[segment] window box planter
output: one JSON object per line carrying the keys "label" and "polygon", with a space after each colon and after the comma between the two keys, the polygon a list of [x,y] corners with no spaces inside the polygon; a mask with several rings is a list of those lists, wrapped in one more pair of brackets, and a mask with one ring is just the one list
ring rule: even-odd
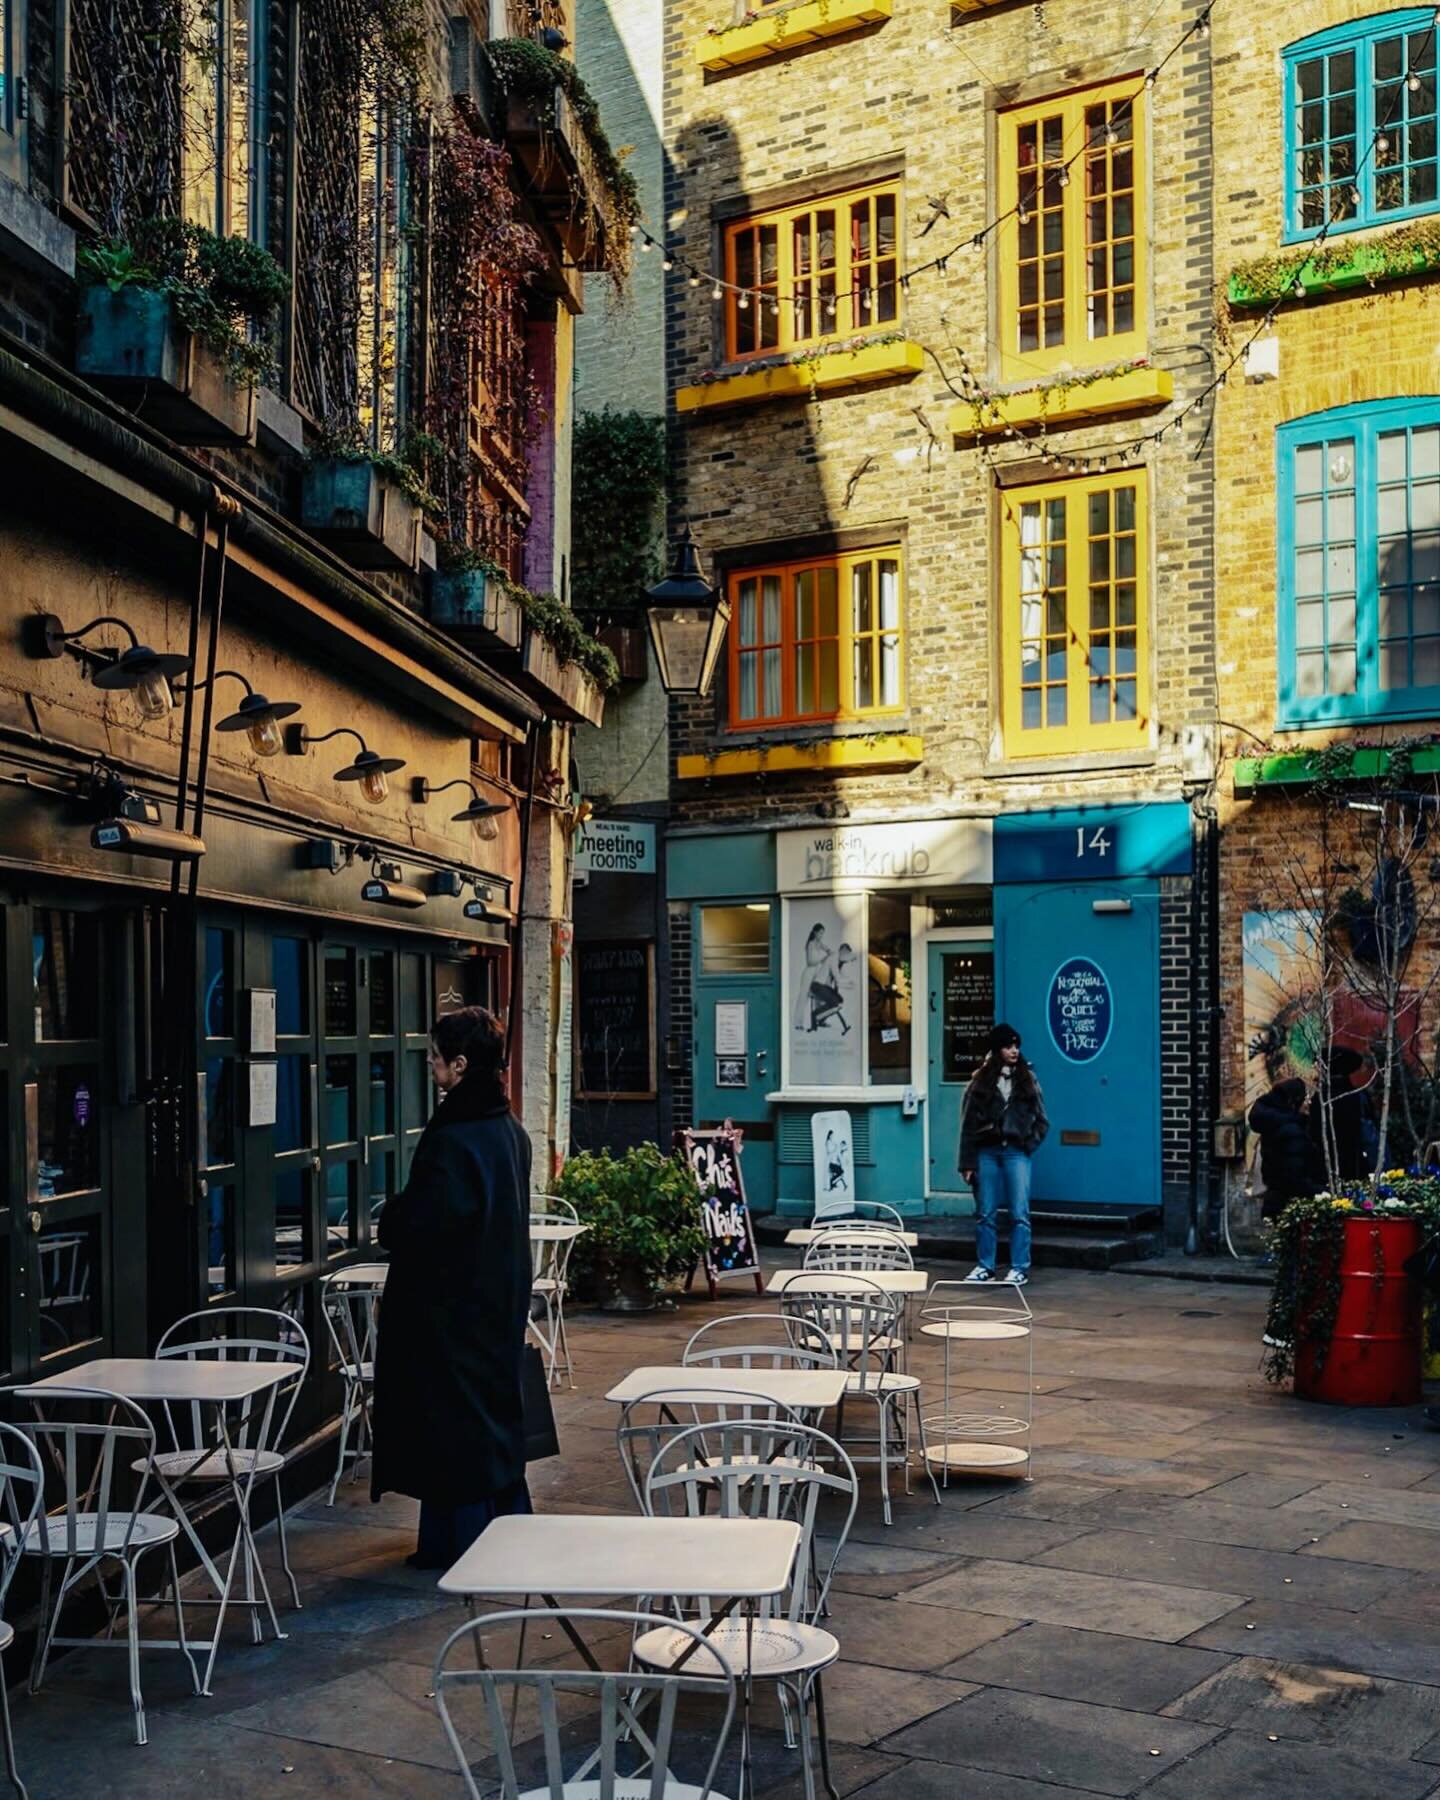
{"label": "window box planter", "polygon": [[[1234,765],[1234,792],[1239,797],[1246,797],[1263,788],[1303,788],[1314,782],[1316,766],[1311,753],[1298,751],[1267,757],[1238,758]],[[1377,748],[1359,748],[1350,754],[1348,771],[1339,779],[1370,781],[1384,778],[1389,772],[1391,761],[1389,751]],[[1408,765],[1418,775],[1440,774],[1440,745],[1415,749]]]}
{"label": "window box planter", "polygon": [[867,25],[879,23],[892,16],[893,0],[801,0],[801,4],[768,9],[759,17],[707,35],[695,46],[696,61],[709,74],[763,60],[815,41],[856,31]]}
{"label": "window box planter", "polygon": [[884,734],[872,736],[836,737],[819,743],[762,745],[718,751],[712,755],[690,754],[677,758],[677,778],[683,781],[793,772],[865,770],[897,770],[915,767],[924,759],[924,738],[909,734]]}
{"label": "window box planter", "polygon": [[257,397],[254,384],[234,381],[223,357],[181,326],[166,295],[140,286],[94,287],[84,291],[79,319],[76,365],[79,373],[129,406],[135,413],[180,444],[245,446],[256,441]]}
{"label": "window box planter", "polygon": [[[1399,249],[1372,241],[1349,245],[1342,260],[1336,262],[1333,248],[1326,254],[1324,267],[1316,269],[1307,261],[1287,282],[1291,290],[1297,281],[1305,290],[1303,298],[1402,281],[1440,269],[1440,252],[1420,244]],[[1271,306],[1279,295],[1275,282],[1249,281],[1241,274],[1234,274],[1227,281],[1226,296],[1231,308],[1261,310]]]}
{"label": "window box planter", "polygon": [[437,571],[430,585],[431,619],[478,648],[512,652],[519,648],[523,630],[523,617],[520,604],[501,582],[477,569]]}
{"label": "window box planter", "polygon": [[301,518],[305,530],[336,549],[357,568],[415,571],[419,565],[422,518],[420,506],[387,475],[367,461],[319,457],[306,468],[303,476]]}
{"label": "window box planter", "polygon": [[526,176],[530,196],[537,202],[575,266],[589,273],[605,269],[605,241],[614,224],[605,186],[596,169],[590,145],[563,89],[557,85],[553,93],[551,119],[543,119],[529,100],[512,96],[506,106],[505,136]]}
{"label": "window box planter", "polygon": [[554,647],[538,633],[526,626],[515,679],[518,685],[542,706],[551,717],[575,723],[587,723],[598,726],[603,718],[605,695],[595,681],[579,665],[562,662]]}
{"label": "window box planter", "polygon": [[993,402],[979,407],[966,401],[952,407],[947,417],[948,429],[957,437],[1001,434],[1009,427],[1064,426],[1122,413],[1164,406],[1173,399],[1173,380],[1169,371],[1146,367],[1121,371],[1067,387],[1058,382],[993,396]]}
{"label": "window box planter", "polygon": [[902,339],[852,349],[828,351],[798,361],[726,373],[713,380],[680,387],[676,393],[676,409],[682,413],[699,413],[783,398],[808,398],[813,394],[884,381],[913,378],[923,368],[924,352],[920,344]]}

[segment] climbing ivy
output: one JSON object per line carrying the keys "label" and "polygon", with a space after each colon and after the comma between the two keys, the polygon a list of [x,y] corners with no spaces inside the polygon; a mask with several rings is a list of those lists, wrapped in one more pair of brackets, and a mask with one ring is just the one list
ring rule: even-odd
{"label": "climbing ivy", "polygon": [[666,477],[666,448],[664,419],[636,411],[606,409],[581,415],[575,429],[572,463],[572,592],[576,611],[586,615],[627,613],[641,606],[646,589],[658,578],[657,537]]}

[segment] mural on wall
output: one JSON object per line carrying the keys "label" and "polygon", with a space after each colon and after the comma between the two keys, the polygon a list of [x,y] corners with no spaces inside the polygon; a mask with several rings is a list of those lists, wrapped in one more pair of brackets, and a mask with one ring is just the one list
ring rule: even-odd
{"label": "mural on wall", "polygon": [[1242,928],[1243,978],[1243,1023],[1246,1051],[1245,1107],[1249,1107],[1275,1083],[1294,1076],[1313,1082],[1324,1035],[1324,1010],[1321,996],[1317,937],[1318,915],[1305,909],[1244,913]]}
{"label": "mural on wall", "polygon": [[787,902],[787,965],[790,1000],[788,1039],[788,1082],[797,1086],[858,1086],[863,1078],[862,953],[864,945],[863,896],[838,894]]}

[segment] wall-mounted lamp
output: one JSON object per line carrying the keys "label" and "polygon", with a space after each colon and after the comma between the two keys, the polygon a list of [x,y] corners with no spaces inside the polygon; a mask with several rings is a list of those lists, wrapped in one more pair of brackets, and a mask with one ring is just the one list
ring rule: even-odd
{"label": "wall-mounted lamp", "polygon": [[[24,625],[24,645],[27,655],[37,659],[57,659],[68,651],[89,659],[94,666],[91,680],[98,689],[131,691],[142,720],[148,721],[166,717],[174,708],[170,679],[190,671],[192,661],[185,656],[160,653],[140,643],[134,630],[124,619],[107,615],[96,618],[84,626],[67,632],[58,616],[47,613],[31,617]],[[78,641],[103,625],[113,625],[126,633],[130,646],[118,655],[85,648]]]}
{"label": "wall-mounted lamp", "polygon": [[[300,703],[274,702],[255,690],[246,677],[234,670],[219,670],[212,680],[232,679],[241,683],[246,690],[237,711],[219,720],[214,727],[217,731],[231,733],[245,730],[252,749],[257,756],[270,757],[279,753],[285,745],[280,723],[300,711]],[[209,681],[187,684],[198,692],[209,686]]]}
{"label": "wall-mounted lamp", "polygon": [[284,729],[284,746],[287,754],[300,755],[311,747],[325,743],[339,736],[352,736],[361,746],[352,763],[335,773],[334,780],[358,782],[363,799],[373,805],[383,804],[389,794],[388,775],[405,767],[403,759],[383,758],[368,748],[362,736],[351,728],[342,727],[320,736],[314,736],[302,725],[287,725]]}
{"label": "wall-mounted lamp", "polygon": [[707,582],[691,529],[687,526],[683,538],[677,543],[668,576],[647,591],[647,618],[663,686],[668,694],[689,694],[703,697],[709,689],[730,618],[730,601]]}
{"label": "wall-mounted lamp", "polygon": [[491,910],[490,904],[492,893],[490,887],[478,879],[473,882],[475,897],[466,902],[462,910],[465,919],[481,921],[503,921],[503,914]]}
{"label": "wall-mounted lamp", "polygon": [[428,896],[419,888],[404,881],[402,868],[398,864],[377,860],[372,869],[371,877],[362,885],[361,898],[375,903],[410,909],[425,906]]}
{"label": "wall-mounted lamp", "polygon": [[424,777],[414,777],[411,781],[411,799],[415,805],[424,805],[433,796],[457,787],[465,787],[471,796],[470,803],[452,816],[452,822],[469,822],[474,825],[477,837],[483,840],[495,840],[499,835],[494,821],[496,816],[509,810],[508,803],[488,800],[482,797],[474,783],[458,779],[433,788]]}
{"label": "wall-mounted lamp", "polygon": [[92,848],[166,860],[194,861],[205,854],[205,843],[197,835],[162,825],[159,802],[125,788],[118,797],[113,815],[101,819],[91,831]]}

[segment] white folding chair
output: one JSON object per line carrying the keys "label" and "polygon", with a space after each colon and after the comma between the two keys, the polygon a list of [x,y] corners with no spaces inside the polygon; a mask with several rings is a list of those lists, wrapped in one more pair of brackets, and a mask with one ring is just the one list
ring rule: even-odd
{"label": "white folding chair", "polygon": [[535,1228],[549,1226],[567,1227],[576,1223],[574,1208],[565,1213],[531,1213],[532,1298],[543,1308],[543,1323],[532,1315],[530,1326],[538,1341],[547,1366],[547,1378],[553,1388],[562,1362],[573,1389],[573,1364],[568,1342],[565,1314],[565,1304],[568,1291],[568,1265],[575,1241],[573,1237],[558,1239],[537,1235]]}
{"label": "white folding chair", "polygon": [[[374,1277],[374,1265],[359,1265],[338,1271],[321,1281],[321,1303],[329,1336],[338,1361],[344,1389],[336,1467],[326,1503],[333,1506],[347,1456],[353,1460],[352,1474],[358,1474],[359,1463],[374,1445],[370,1403],[373,1391],[380,1304],[385,1282]],[[352,1424],[355,1430],[355,1442],[349,1443]]]}
{"label": "white folding chair", "polygon": [[[638,1396],[623,1405],[616,1433],[617,1450],[639,1510],[644,1510],[644,1482],[648,1471],[660,1451],[678,1435],[706,1428],[702,1412],[713,1425],[772,1427],[790,1424],[802,1427],[805,1422],[796,1411],[761,1393],[746,1390],[739,1372],[734,1388],[699,1387],[688,1391],[679,1383]],[[732,1441],[730,1448],[733,1455],[741,1455]]]}
{"label": "white folding chair", "polygon": [[[40,1629],[37,1633],[30,1688],[38,1694],[52,1647],[120,1648],[111,1635],[122,1605],[126,1613],[130,1684],[138,1745],[148,1742],[140,1680],[137,1563],[148,1550],[166,1547],[177,1632],[176,1643],[152,1643],[146,1647],[178,1648],[187,1661],[197,1696],[203,1688],[187,1642],[174,1545],[181,1529],[175,1519],[146,1509],[145,1503],[156,1443],[155,1428],[135,1401],[104,1389],[18,1386],[0,1391],[35,1407],[35,1417],[17,1425],[55,1472],[63,1496],[56,1513],[36,1516],[21,1537],[22,1554],[41,1558]],[[66,1597],[94,1570],[109,1613],[109,1631],[101,1638],[61,1638],[56,1633]],[[137,1449],[143,1469],[131,1507],[115,1506],[114,1477]],[[104,1565],[119,1564],[123,1590],[113,1599],[104,1583]],[[52,1563],[64,1560],[59,1590],[51,1611]]]}
{"label": "white folding chair", "polygon": [[802,1266],[807,1270],[852,1271],[856,1272],[909,1270],[914,1268],[913,1254],[899,1235],[882,1227],[859,1228],[826,1228],[806,1248]]}
{"label": "white folding chair", "polygon": [[[484,1792],[492,1800],[726,1800],[713,1786],[728,1740],[736,1709],[736,1679],[695,1628],[640,1612],[581,1609],[537,1608],[488,1614],[469,1621],[450,1634],[437,1658],[431,1683],[443,1727],[470,1800],[480,1800],[481,1792],[451,1711],[467,1688],[480,1690],[490,1750],[500,1785],[487,1775]],[[678,1668],[659,1671],[595,1668],[581,1636],[585,1627],[623,1627],[635,1638],[658,1628],[677,1637],[694,1656]],[[546,1635],[562,1632],[593,1664],[579,1669],[549,1666],[533,1670],[457,1666],[465,1649],[483,1666],[485,1636],[518,1625],[522,1642],[530,1625]],[[718,1690],[725,1698],[724,1718],[699,1753],[705,1767],[677,1776],[674,1763],[677,1703],[682,1694],[715,1696]],[[597,1713],[585,1734],[582,1760],[566,1774],[566,1760],[574,1761],[576,1725],[568,1705],[562,1729],[561,1700],[591,1699]],[[689,1666],[703,1654],[709,1667],[703,1674]],[[621,1760],[635,1763],[637,1773],[620,1773]],[[520,1713],[520,1697],[534,1701]]]}
{"label": "white folding chair", "polygon": [[561,1196],[535,1191],[530,1194],[530,1210],[532,1215],[559,1213],[572,1223],[579,1223],[578,1211],[572,1202]]}
{"label": "white folding chair", "polygon": [[[3,1606],[23,1549],[43,1506],[44,1469],[37,1446],[14,1425],[0,1423],[0,1528],[0,1611]],[[0,1670],[0,1714],[7,1774],[20,1800],[28,1800],[27,1791],[18,1773],[6,1683]],[[14,1628],[0,1616],[0,1654],[9,1649],[15,1638]]]}
{"label": "white folding chair", "polygon": [[920,1407],[920,1378],[894,1368],[894,1355],[900,1340],[900,1302],[860,1274],[846,1274],[842,1287],[825,1272],[804,1274],[788,1283],[781,1296],[781,1311],[810,1322],[843,1348],[847,1360],[846,1405],[854,1398],[876,1406],[878,1437],[856,1441],[875,1444],[875,1456],[855,1456],[854,1461],[875,1463],[879,1467],[885,1524],[893,1523],[889,1484],[893,1440],[898,1444],[906,1495],[910,1493],[910,1428],[912,1413],[919,1433],[922,1461],[938,1506],[941,1498],[926,1452],[925,1426]]}
{"label": "white folding chair", "polygon": [[902,1214],[895,1208],[886,1203],[856,1200],[846,1213],[817,1212],[810,1221],[811,1227],[817,1229],[882,1226],[900,1231],[906,1229]]}
{"label": "white folding chair", "polygon": [[725,1316],[707,1323],[694,1332],[686,1344],[681,1360],[686,1366],[786,1369],[836,1368],[838,1361],[837,1352],[824,1335],[806,1320],[775,1313],[744,1313]]}
{"label": "white folding chair", "polygon": [[[792,1521],[802,1533],[788,1590],[778,1598],[760,1601],[756,1619],[715,1614],[711,1603],[698,1602],[695,1624],[706,1633],[703,1648],[691,1655],[691,1634],[672,1623],[637,1636],[633,1653],[639,1664],[672,1669],[683,1655],[698,1672],[715,1676],[730,1668],[742,1681],[771,1680],[795,1705],[805,1793],[812,1800],[816,1793],[810,1738],[810,1701],[814,1699],[824,1783],[832,1792],[821,1676],[840,1657],[839,1641],[818,1623],[825,1610],[829,1587],[855,1515],[859,1488],[851,1460],[839,1442],[813,1427],[749,1422],[692,1427],[659,1450],[645,1482],[645,1512]],[[846,1509],[828,1558],[817,1559],[816,1526],[820,1501],[837,1498]]]}

